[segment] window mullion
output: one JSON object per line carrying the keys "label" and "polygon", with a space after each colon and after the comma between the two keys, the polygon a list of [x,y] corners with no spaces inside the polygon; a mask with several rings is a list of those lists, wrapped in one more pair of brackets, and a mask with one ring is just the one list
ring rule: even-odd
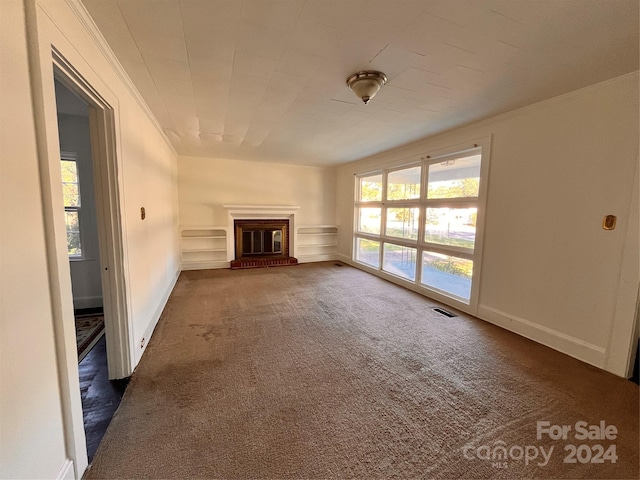
{"label": "window mullion", "polygon": [[406,239],[397,237],[381,236],[380,238],[382,242],[390,243],[413,248],[417,248],[418,244],[416,240]]}
{"label": "window mullion", "polygon": [[421,174],[421,187],[419,207],[419,224],[418,239],[416,247],[416,276],[415,283],[419,286],[422,282],[423,246],[425,242],[426,217],[428,190],[428,177],[429,171],[428,167],[429,161],[423,157],[421,165],[422,169]]}
{"label": "window mullion", "polygon": [[437,253],[441,253],[447,255],[451,255],[466,258],[470,260],[474,260],[474,252],[473,250],[462,247],[425,242],[421,245],[421,249],[431,251]]}
{"label": "window mullion", "polygon": [[381,218],[380,239],[379,262],[379,268],[381,271],[383,267],[384,247],[384,241],[383,239],[386,235],[386,223],[387,213],[386,208],[387,198],[388,178],[389,170],[384,169],[382,173],[382,199]]}
{"label": "window mullion", "polygon": [[355,236],[357,237],[364,238],[370,240],[379,241],[381,240],[381,236],[376,234],[365,232],[356,232]]}
{"label": "window mullion", "polygon": [[425,206],[432,208],[473,208],[477,207],[478,203],[477,197],[461,197],[459,198],[429,199],[425,200]]}

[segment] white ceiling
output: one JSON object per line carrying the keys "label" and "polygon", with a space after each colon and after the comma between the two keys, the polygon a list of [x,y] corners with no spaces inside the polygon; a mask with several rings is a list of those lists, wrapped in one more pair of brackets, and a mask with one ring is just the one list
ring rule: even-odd
{"label": "white ceiling", "polygon": [[[187,155],[314,165],[331,165],[365,157],[467,123],[482,119],[639,69],[639,5],[637,0],[119,0],[82,0],[94,20],[180,155]],[[349,75],[361,69],[379,69],[388,76],[389,82],[366,107],[344,83]]]}

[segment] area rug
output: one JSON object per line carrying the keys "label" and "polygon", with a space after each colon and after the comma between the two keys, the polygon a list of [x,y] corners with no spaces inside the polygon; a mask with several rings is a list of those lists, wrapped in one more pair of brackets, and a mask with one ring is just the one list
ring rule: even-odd
{"label": "area rug", "polygon": [[405,479],[638,478],[638,385],[462,313],[451,319],[432,310],[441,304],[351,267],[329,263],[303,264],[295,268],[183,271],[85,478],[242,479]]}
{"label": "area rug", "polygon": [[78,362],[81,362],[104,333],[104,318],[103,314],[91,314],[87,315],[76,316],[75,320],[76,328],[76,337],[78,357]]}

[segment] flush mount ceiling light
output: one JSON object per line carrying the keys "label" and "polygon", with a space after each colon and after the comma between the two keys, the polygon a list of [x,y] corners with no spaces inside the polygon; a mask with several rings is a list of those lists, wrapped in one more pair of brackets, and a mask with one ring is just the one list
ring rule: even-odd
{"label": "flush mount ceiling light", "polygon": [[346,82],[350,89],[366,104],[375,96],[383,85],[387,82],[387,78],[384,73],[377,71],[360,71],[349,76]]}

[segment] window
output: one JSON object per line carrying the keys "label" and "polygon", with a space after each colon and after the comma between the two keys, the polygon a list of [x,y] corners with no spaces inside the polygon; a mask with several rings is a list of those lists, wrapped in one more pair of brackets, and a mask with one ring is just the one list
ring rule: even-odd
{"label": "window", "polygon": [[63,189],[63,195],[67,236],[68,254],[70,258],[82,258],[83,254],[81,242],[80,227],[80,213],[81,205],[78,166],[75,153],[63,153],[61,156],[61,169]]}
{"label": "window", "polygon": [[428,174],[428,191],[427,198],[432,199],[464,198],[473,197],[478,197],[479,193],[480,170],[481,164],[481,154],[476,154],[465,157],[446,160],[435,164],[429,165]]}
{"label": "window", "polygon": [[384,270],[395,275],[411,280],[415,280],[416,274],[416,248],[407,247],[385,242],[384,246],[383,269]]}
{"label": "window", "polygon": [[420,197],[421,171],[421,166],[417,166],[411,168],[394,171],[388,174],[387,200],[399,200],[416,199]]}
{"label": "window", "polygon": [[356,225],[354,236],[354,260],[358,262],[432,291],[436,295],[467,305],[475,302],[473,285],[474,273],[479,262],[479,214],[484,201],[482,186],[483,174],[483,147],[475,146],[469,150],[422,158],[407,166],[357,176]]}
{"label": "window", "polygon": [[358,227],[358,231],[363,232],[377,234],[381,234],[381,208],[368,208],[364,207],[360,209]]}
{"label": "window", "polygon": [[473,267],[473,261],[468,259],[445,255],[440,253],[428,251],[423,251],[422,268],[422,277],[421,281],[425,285],[439,289],[458,297],[469,300],[471,293],[471,282]]}
{"label": "window", "polygon": [[386,211],[386,227],[385,231],[387,236],[417,240],[418,236],[418,230],[419,208],[388,208]]}
{"label": "window", "polygon": [[360,186],[359,190],[360,194],[360,201],[382,201],[382,174],[377,175],[370,176],[364,177],[360,177]]}
{"label": "window", "polygon": [[374,267],[380,267],[380,242],[363,238],[356,238],[356,249],[355,256],[358,261]]}
{"label": "window", "polygon": [[475,243],[477,216],[477,207],[467,208],[439,208],[427,207],[426,212],[425,237],[425,242],[443,245],[449,245],[472,249],[474,248]]}

